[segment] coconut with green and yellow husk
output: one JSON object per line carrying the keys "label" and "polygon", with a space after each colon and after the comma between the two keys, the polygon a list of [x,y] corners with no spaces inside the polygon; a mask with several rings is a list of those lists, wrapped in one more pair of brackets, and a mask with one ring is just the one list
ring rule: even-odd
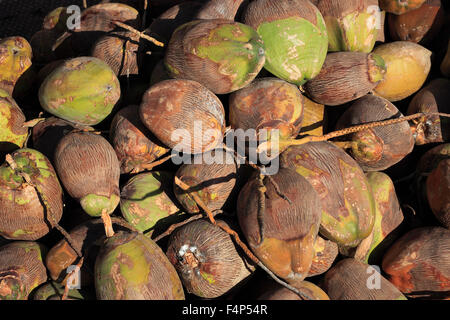
{"label": "coconut with green and yellow husk", "polygon": [[324,62],[328,47],[328,39],[325,21],[319,10],[311,2],[304,0],[257,0],[250,3],[243,14],[244,23],[254,28],[262,38],[266,53],[266,62],[264,68],[279,78],[297,85],[301,85],[318,74]]}
{"label": "coconut with green and yellow husk", "polygon": [[0,152],[8,152],[14,149],[23,147],[27,140],[28,136],[28,129],[23,126],[25,120],[25,116],[20,108],[6,90],[0,89],[0,115],[1,113],[0,122]]}
{"label": "coconut with green and yellow husk", "polygon": [[380,10],[378,6],[378,0],[319,0],[317,6],[324,18],[327,28],[329,43],[328,51],[332,52],[337,51],[355,51],[368,53],[372,51],[378,36],[378,32],[381,32],[380,19]]}

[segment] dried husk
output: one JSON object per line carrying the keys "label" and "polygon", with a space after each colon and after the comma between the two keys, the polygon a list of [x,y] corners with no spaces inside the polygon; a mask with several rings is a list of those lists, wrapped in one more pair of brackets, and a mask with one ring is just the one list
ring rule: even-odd
{"label": "dried husk", "polygon": [[90,127],[76,124],[54,117],[50,117],[36,124],[32,129],[32,136],[33,148],[41,152],[49,159],[51,163],[54,163],[54,153],[57,146],[60,140],[67,134],[75,130],[88,130],[93,131],[94,129]]}
{"label": "dried husk", "polygon": [[411,297],[417,296],[449,298],[450,282],[450,230],[440,227],[430,227],[412,229],[395,242],[389,249],[384,256],[382,264],[382,269],[386,273],[389,280],[401,291]]}
{"label": "dried husk", "polygon": [[154,85],[147,90],[144,95],[140,107],[140,117],[145,126],[165,145],[178,151],[189,153],[202,153],[213,149],[222,142],[225,129],[225,112],[222,103],[215,94],[199,83],[191,80],[180,80],[173,79],[160,82]]}
{"label": "dried husk", "polygon": [[428,202],[433,213],[441,224],[448,229],[450,229],[450,158],[439,161],[439,162],[435,169],[431,171],[426,180],[426,193]]}
{"label": "dried husk", "polygon": [[[12,169],[9,164],[5,163],[0,168],[0,235],[7,239],[18,240],[35,240],[39,239],[45,235],[60,221],[63,211],[63,192],[55,171],[49,160],[41,153],[32,149],[25,148],[15,151],[11,156],[17,167],[16,171]],[[30,178],[32,185],[28,184],[20,174],[26,173]]]}
{"label": "dried husk", "polygon": [[430,59],[432,52],[421,45],[408,41],[396,41],[379,45],[374,49],[373,53],[379,55],[385,62],[386,72],[382,81],[375,87],[374,92],[378,95],[392,102],[398,101],[409,97],[420,89],[424,83],[430,71],[431,63]]}
{"label": "dried husk", "polygon": [[202,5],[199,1],[186,1],[185,2],[175,5],[170,8],[164,12],[154,20],[148,29],[148,33],[152,36],[166,43],[169,41],[174,31],[180,26],[193,20],[198,11]]}
{"label": "dried husk", "polygon": [[[413,151],[414,145],[414,139],[409,123],[406,121],[400,123],[384,126],[372,128],[348,135],[343,138],[351,144],[349,151],[352,156],[364,171],[379,171],[387,169],[400,161]],[[337,130],[361,124],[397,118],[402,117],[402,114],[394,105],[384,98],[369,94],[355,101],[340,117],[336,125]]]}
{"label": "dried husk", "polygon": [[248,25],[224,19],[212,19],[208,20],[195,20],[179,27],[173,34],[167,47],[165,58],[165,64],[170,76],[179,79],[188,79],[198,81],[213,92],[217,94],[226,94],[242,88],[252,82],[263,67],[265,62],[264,45],[258,33]]}
{"label": "dried husk", "polygon": [[9,152],[15,149],[24,147],[25,144],[28,138],[28,129],[23,126],[26,119],[21,109],[10,95],[4,90],[0,89],[0,152]]}
{"label": "dried husk", "polygon": [[301,85],[318,74],[324,62],[328,47],[328,40],[325,22],[319,10],[310,2],[306,0],[257,0],[250,3],[243,14],[243,22],[255,29],[260,35],[264,43],[266,59],[265,68],[279,78],[297,85]]}
{"label": "dried husk", "polygon": [[32,49],[30,44],[25,38],[17,36],[18,37],[11,37],[0,39],[0,88],[6,91],[12,96],[16,85],[19,79],[32,66]]}
{"label": "dried husk", "polygon": [[155,171],[156,172],[143,173],[133,176],[123,187],[121,193],[120,207],[123,217],[133,226],[138,230],[146,233],[147,236],[151,236],[157,231],[165,230],[173,222],[180,218],[183,213],[174,201],[174,196],[172,192],[172,185],[173,177],[172,173]]}
{"label": "dried husk", "polygon": [[119,99],[121,94],[120,83],[113,71],[105,62],[97,58],[91,57],[80,57],[65,61],[62,65],[61,64],[46,77],[39,90],[39,100],[41,105],[44,110],[58,117],[71,122],[87,125],[95,125],[103,121],[112,111]]}
{"label": "dried husk", "polygon": [[109,215],[113,212],[119,203],[120,192],[119,189],[120,165],[114,150],[107,140],[101,136],[90,132],[72,132],[61,139],[55,151],[55,167],[63,185],[71,197],[80,202],[85,212],[92,216],[100,216],[105,209]]}
{"label": "dried husk", "polygon": [[55,28],[59,30],[65,30],[66,28],[66,23],[68,16],[66,7],[58,7],[49,12],[44,18],[44,20],[41,28],[45,30],[50,30]]}
{"label": "dried husk", "polygon": [[196,19],[221,19],[234,20],[239,10],[242,6],[246,4],[246,0],[209,0],[201,7],[196,15]]}
{"label": "dried husk", "polygon": [[[340,261],[327,272],[320,287],[327,293],[331,300],[406,300],[406,297],[391,283],[378,272],[377,270],[368,264],[349,258]],[[379,282],[374,279],[378,278]]]}
{"label": "dried husk", "polygon": [[[450,113],[450,106],[448,102],[450,99],[450,80],[443,78],[438,78],[431,81],[427,86],[423,88],[414,96],[409,105],[407,112],[408,115],[416,113]],[[450,141],[450,119],[436,115],[431,115],[427,117],[427,122],[420,124],[420,122],[410,125],[415,134],[415,145],[421,145],[431,143],[445,142]]]}
{"label": "dried husk", "polygon": [[160,143],[149,131],[140,120],[139,111],[139,106],[135,105],[131,105],[120,110],[113,118],[110,129],[110,140],[119,160],[122,174],[131,172],[136,173],[143,172],[148,165],[169,151],[169,150]]}
{"label": "dried husk", "polygon": [[318,235],[314,247],[315,251],[315,255],[312,262],[311,267],[308,273],[308,277],[311,277],[323,274],[324,273],[329,270],[336,259],[339,253],[338,246],[335,242],[325,239]]}
{"label": "dried husk", "polygon": [[97,257],[95,268],[95,287],[98,300],[185,300],[183,288],[180,280],[175,269],[159,246],[150,239],[141,234],[128,232],[118,232],[113,236],[106,239]]}
{"label": "dried husk", "polygon": [[388,175],[382,172],[371,172],[366,175],[371,186],[376,205],[375,217],[375,221],[373,229],[370,235],[361,242],[352,256],[357,260],[367,263],[372,264],[381,262],[381,258],[386,250],[392,243],[395,239],[396,233],[404,218],[403,213],[398,200],[393,182]]}
{"label": "dried husk", "polygon": [[92,47],[91,56],[98,58],[106,62],[117,76],[130,76],[139,74],[140,65],[142,64],[142,54],[139,50],[139,44],[140,40],[138,35],[129,31],[117,31],[115,32],[111,32],[104,36],[98,39]]}
{"label": "dried husk", "polygon": [[[265,291],[256,300],[303,300],[299,295],[283,286],[271,280],[269,284],[268,282],[265,287]],[[306,281],[302,281],[295,286],[297,290],[298,290],[304,294],[306,294],[314,300],[331,300],[328,296],[321,288],[314,284],[310,282]]]}
{"label": "dried husk", "polygon": [[80,26],[71,30],[64,32],[57,40],[54,47],[58,47],[65,44],[72,51],[71,56],[84,56],[89,55],[95,42],[101,37],[117,28],[114,21],[117,21],[125,23],[135,28],[139,26],[139,12],[134,8],[128,5],[120,3],[102,3],[88,7],[82,11],[80,19]]}
{"label": "dried husk", "polygon": [[[319,229],[321,214],[321,207],[320,198],[306,179],[291,169],[281,168],[276,174],[271,176],[272,182],[267,178],[262,181],[266,189],[263,209],[260,204],[260,196],[257,175],[253,176],[241,190],[238,198],[237,213],[239,224],[250,248],[266,267],[278,276],[293,284],[300,282],[307,276],[315,254],[314,245]],[[289,199],[289,202],[276,192],[275,183],[279,187],[279,191]]]}
{"label": "dried husk", "polygon": [[[221,296],[228,292],[242,281],[252,274],[255,269],[245,258],[245,256],[236,245],[229,234],[228,234],[219,227],[212,224],[208,221],[203,219],[194,221],[176,230],[171,236],[166,254],[171,262],[175,267],[187,291],[199,297],[206,298],[216,298]],[[216,220],[218,224],[229,226],[224,220]]]}
{"label": "dried husk", "polygon": [[420,7],[427,1],[425,0],[379,0],[379,4],[381,9],[387,12],[392,13],[397,15],[401,15],[415,9],[421,8]]}
{"label": "dried husk", "polygon": [[380,9],[378,6],[378,0],[319,0],[317,6],[324,18],[326,24],[329,43],[328,52],[343,51],[355,51],[368,53],[372,51],[378,36],[378,33],[382,31],[379,25],[376,24],[380,22]]}
{"label": "dried husk", "polygon": [[47,279],[47,274],[43,262],[47,249],[41,244],[29,241],[16,241],[0,247],[0,300],[26,300],[33,289],[44,283]]}
{"label": "dried husk", "polygon": [[375,218],[375,204],[371,188],[364,173],[354,159],[349,156],[346,152],[329,142],[314,142],[290,147],[280,155],[280,167],[285,168],[291,168],[304,177],[313,187],[320,197],[322,214],[320,232],[323,237],[345,247],[355,247],[365,238],[369,235],[372,230]]}
{"label": "dried husk", "polygon": [[401,15],[388,14],[388,27],[391,38],[396,41],[411,41],[417,43],[426,43],[432,40],[436,36],[443,24],[444,20],[444,12],[441,6],[441,0],[426,0],[421,7]]}
{"label": "dried husk", "polygon": [[253,128],[256,136],[250,138],[256,141],[259,130],[266,129],[264,130],[280,129],[280,139],[286,138],[287,139],[295,137],[299,134],[302,125],[304,106],[304,98],[299,89],[294,85],[283,80],[271,77],[272,78],[258,78],[246,87],[237,91],[232,93],[229,97],[229,116],[231,128],[236,130],[241,129],[245,131]]}
{"label": "dried husk", "polygon": [[324,133],[324,126],[326,125],[325,120],[325,106],[322,104],[318,104],[304,96],[304,108],[303,114],[302,127],[300,131],[301,136],[305,135],[316,136],[322,136]]}
{"label": "dried husk", "polygon": [[361,52],[337,52],[333,53],[329,53],[326,58],[320,73],[314,78],[306,83],[304,87],[307,96],[317,103],[332,106],[340,105],[357,99],[365,95],[374,89],[382,80],[386,72],[386,68],[383,59],[379,56],[373,53],[369,54]]}

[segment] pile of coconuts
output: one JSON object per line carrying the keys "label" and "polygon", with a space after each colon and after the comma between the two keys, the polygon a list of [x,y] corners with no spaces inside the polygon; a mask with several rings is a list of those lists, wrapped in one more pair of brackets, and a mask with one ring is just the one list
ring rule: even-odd
{"label": "pile of coconuts", "polygon": [[0,300],[197,300],[201,299],[256,300],[450,300],[450,2],[442,0],[294,0],[90,1],[82,8],[78,27],[73,27],[73,12],[57,6],[43,18],[41,28],[30,38],[0,34]]}

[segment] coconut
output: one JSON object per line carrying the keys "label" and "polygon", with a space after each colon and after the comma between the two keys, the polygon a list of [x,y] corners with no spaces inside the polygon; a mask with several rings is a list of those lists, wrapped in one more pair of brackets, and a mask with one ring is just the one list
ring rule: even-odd
{"label": "coconut", "polygon": [[317,7],[320,11],[326,23],[329,43],[328,52],[345,51],[371,52],[374,46],[381,28],[380,23],[380,9],[378,6],[378,0],[352,0],[348,1],[332,0],[318,0]]}
{"label": "coconut", "polygon": [[434,297],[449,298],[450,283],[448,279],[450,278],[450,230],[440,227],[430,227],[417,228],[410,230],[392,245],[383,257],[382,266],[383,271],[387,274],[387,278],[402,292],[410,297],[425,297],[432,298]]}
{"label": "coconut", "polygon": [[[36,240],[47,234],[60,221],[63,211],[63,192],[55,171],[49,160],[41,153],[32,149],[24,148],[16,151],[10,155],[9,163],[3,164],[0,168],[0,235],[8,239],[17,240]],[[28,177],[26,181],[24,177]]]}
{"label": "coconut", "polygon": [[[222,296],[248,277],[256,269],[245,259],[243,254],[235,244],[230,236],[218,226],[216,226],[205,220],[196,220],[178,229],[171,236],[166,254],[171,262],[175,267],[187,291],[200,297],[205,298],[216,298]],[[216,220],[218,224],[229,225],[221,220]]]}
{"label": "coconut", "polygon": [[26,119],[22,111],[13,98],[4,90],[0,89],[0,115],[1,113],[0,122],[0,152],[8,152],[18,148],[23,148],[28,138],[28,129],[23,126]]}
{"label": "coconut", "polygon": [[119,185],[120,171],[120,165],[114,150],[107,140],[101,136],[90,132],[72,132],[61,139],[55,151],[55,166],[62,183],[71,197],[80,202],[81,205],[85,212],[91,216],[98,217],[105,213],[110,214],[115,210],[119,203],[120,197]]}
{"label": "coconut", "polygon": [[431,51],[420,45],[409,41],[395,41],[377,46],[372,53],[379,55],[385,61],[386,71],[384,77],[375,88],[374,91],[377,95],[381,96],[392,102],[398,101],[406,98],[418,91],[424,83],[430,71],[431,65]]}
{"label": "coconut", "polygon": [[225,112],[222,103],[215,94],[199,83],[191,80],[177,80],[173,79],[160,82],[154,85],[147,90],[144,95],[140,107],[140,116],[141,120],[144,124],[162,143],[178,152],[193,153],[202,153],[213,149],[222,143],[223,137],[225,130]]}
{"label": "coconut", "polygon": [[266,267],[278,276],[293,284],[300,282],[308,275],[315,253],[314,246],[319,229],[321,213],[320,199],[317,194],[307,180],[293,170],[283,168],[269,178],[265,177],[261,183],[257,175],[251,178],[241,190],[238,198],[237,213],[239,224],[250,248]]}
{"label": "coconut", "polygon": [[[261,295],[257,297],[257,300],[303,300],[299,295],[283,286],[271,280],[271,281],[266,283],[264,287],[264,291]],[[330,300],[327,294],[319,287],[311,282],[303,281],[296,285],[296,289],[312,298],[312,300]]]}
{"label": "coconut", "polygon": [[[407,121],[399,123],[363,130],[344,137],[346,141],[344,147],[349,149],[352,156],[365,171],[379,171],[387,169],[405,158],[408,154],[412,152],[414,145],[414,138],[410,127]],[[384,98],[373,95],[366,95],[353,103],[341,116],[336,125],[337,130],[356,125],[378,121],[399,118],[403,116],[402,114],[394,105]]]}
{"label": "coconut", "polygon": [[0,300],[26,300],[33,289],[44,283],[47,279],[47,275],[43,260],[47,250],[43,245],[36,242],[26,241],[17,241],[0,247]]}
{"label": "coconut", "polygon": [[112,111],[120,97],[120,85],[116,76],[109,66],[101,60],[93,57],[80,57],[65,61],[46,77],[39,90],[39,100],[43,109],[52,114],[58,117],[71,122],[87,125],[96,125],[105,119]]}
{"label": "coconut", "polygon": [[320,72],[315,78],[307,82],[304,87],[307,96],[317,103],[332,106],[340,105],[357,99],[367,94],[375,88],[385,76],[386,68],[383,60],[379,55],[360,52],[336,52],[328,54]]}
{"label": "coconut", "polygon": [[313,259],[311,267],[308,274],[308,277],[316,276],[324,273],[329,270],[336,259],[339,253],[338,246],[335,242],[331,241],[325,239],[318,235],[316,241],[314,245],[315,255]]}
{"label": "coconut", "polygon": [[379,4],[381,9],[390,13],[392,13],[397,15],[401,15],[410,11],[416,9],[420,8],[425,2],[427,0],[379,0]]}
{"label": "coconut", "polygon": [[213,92],[217,94],[225,94],[241,89],[253,81],[264,65],[265,61],[264,47],[263,42],[257,32],[248,25],[223,19],[212,19],[210,20],[196,20],[185,24],[176,29],[171,38],[165,54],[165,64],[170,76],[177,79],[188,79],[198,81]]}
{"label": "coconut", "polygon": [[327,293],[331,300],[406,300],[406,298],[396,287],[380,274],[378,270],[368,264],[349,258],[340,261],[331,269],[326,273],[321,286],[321,288]]}
{"label": "coconut", "polygon": [[138,173],[144,171],[155,160],[169,151],[166,147],[161,144],[149,131],[140,120],[139,113],[139,106],[131,105],[120,110],[114,117],[111,124],[110,133],[110,140],[120,162],[121,173]]}
{"label": "coconut", "polygon": [[301,85],[319,74],[325,59],[328,47],[328,38],[325,22],[319,10],[309,0],[257,0],[251,2],[243,12],[243,22],[255,29],[261,37],[264,43],[266,59],[265,68],[279,78],[297,85]]}
{"label": "coconut", "polygon": [[97,257],[95,265],[95,287],[98,300],[184,300],[185,296],[181,282],[174,267],[170,262],[167,257],[158,245],[150,239],[141,234],[121,231],[106,240],[101,249]]}
{"label": "coconut", "polygon": [[308,181],[319,195],[321,203],[322,216],[320,230],[322,236],[344,247],[355,247],[365,238],[369,235],[373,228],[375,217],[375,204],[371,188],[364,173],[358,164],[344,151],[329,142],[314,142],[290,147],[280,155],[280,167],[295,170]]}

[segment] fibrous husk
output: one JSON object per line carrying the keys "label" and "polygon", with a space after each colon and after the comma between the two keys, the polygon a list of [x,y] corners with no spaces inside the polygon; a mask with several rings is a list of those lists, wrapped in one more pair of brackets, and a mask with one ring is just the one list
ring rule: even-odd
{"label": "fibrous husk", "polygon": [[450,284],[450,230],[440,227],[423,227],[412,229],[395,242],[389,249],[384,256],[382,264],[382,269],[386,273],[389,280],[402,292],[412,297],[417,296],[449,298]]}
{"label": "fibrous husk", "polygon": [[[264,291],[256,300],[303,300],[299,295],[283,286],[271,280],[267,283]],[[311,282],[307,281],[303,281],[295,285],[297,290],[298,290],[304,294],[306,294],[314,300],[330,300],[327,294],[319,287]]]}
{"label": "fibrous husk", "polygon": [[[256,269],[246,259],[244,255],[232,240],[231,236],[224,231],[218,226],[213,225],[208,221],[203,219],[194,221],[178,229],[171,236],[166,254],[171,262],[175,267],[187,291],[200,297],[205,298],[216,298],[222,296],[248,277]],[[224,220],[216,220],[218,224],[229,226]]]}
{"label": "fibrous husk", "polygon": [[159,246],[149,238],[141,234],[121,231],[106,240],[98,254],[95,266],[95,287],[98,300],[185,300],[183,288],[179,277],[175,269]]}
{"label": "fibrous husk", "polygon": [[450,229],[450,158],[440,160],[437,166],[429,175],[426,180],[426,193],[428,202],[433,213],[442,225],[448,229]]}
{"label": "fibrous husk", "polygon": [[380,271],[372,266],[354,259],[348,258],[340,261],[327,272],[320,287],[327,293],[331,300],[406,300],[405,296],[391,283],[381,275]]}
{"label": "fibrous husk", "polygon": [[246,0],[209,0],[201,7],[196,15],[196,19],[220,19],[235,20],[237,14],[240,8],[241,8],[246,4]]}
{"label": "fibrous husk", "polygon": [[0,300],[26,300],[33,289],[44,283],[47,279],[47,275],[43,260],[47,250],[43,245],[36,242],[26,241],[16,241],[0,247]]}
{"label": "fibrous husk", "polygon": [[177,151],[188,153],[202,153],[213,149],[222,143],[225,127],[225,113],[223,105],[217,96],[207,88],[196,81],[171,79],[160,82],[149,88],[144,94],[140,108],[140,117],[145,126],[165,145]]}
{"label": "fibrous husk", "polygon": [[280,167],[295,170],[305,178],[313,187],[320,197],[322,214],[320,233],[327,239],[335,242],[341,246],[350,247],[355,247],[365,238],[369,235],[372,230],[375,218],[375,204],[371,188],[363,171],[353,158],[349,156],[346,152],[329,142],[314,142],[290,147],[280,155]]}
{"label": "fibrous husk", "polygon": [[108,65],[102,60],[92,57],[80,57],[68,60],[54,70],[46,77],[39,90],[39,100],[43,109],[52,114],[58,117],[71,122],[87,125],[96,125],[105,119],[112,111],[121,96],[120,84],[117,77]]}
{"label": "fibrous husk", "polygon": [[255,174],[240,191],[237,206],[237,213],[239,224],[250,248],[266,267],[278,276],[291,283],[297,283],[303,280],[308,274],[315,254],[314,245],[319,229],[321,214],[321,205],[319,196],[305,178],[290,169],[282,168],[276,174],[271,176],[272,181],[265,177],[262,182],[266,190],[262,190],[258,182],[259,177]]}
{"label": "fibrous husk", "polygon": [[179,79],[188,79],[198,81],[213,92],[217,94],[226,94],[242,88],[252,82],[263,67],[265,62],[265,54],[263,42],[257,32],[248,25],[224,19],[212,19],[210,20],[195,20],[185,24],[176,29],[171,38],[165,54],[165,64],[170,76]]}
{"label": "fibrous husk", "polygon": [[340,105],[357,99],[365,95],[374,89],[384,77],[386,72],[384,61],[380,56],[372,53],[369,54],[361,52],[335,52],[328,54],[320,72],[316,77],[306,83],[304,87],[307,96],[317,103],[332,106]]}
{"label": "fibrous husk", "polygon": [[[450,106],[448,102],[450,99],[450,80],[442,78],[436,78],[418,92],[410,102],[407,112],[408,115],[416,113],[450,113]],[[421,145],[431,143],[445,142],[450,141],[450,119],[436,115],[429,115],[425,123],[419,121],[411,126],[415,134],[415,145]]]}
{"label": "fibrous husk", "polygon": [[[55,171],[49,160],[41,153],[32,149],[25,148],[18,150],[11,154],[11,158],[14,164],[8,163],[3,164],[0,168],[0,235],[8,239],[17,240],[35,240],[39,239],[45,235],[60,221],[63,211],[63,192]],[[30,183],[25,180],[24,174],[28,176]],[[12,166],[18,166],[14,169]]]}
{"label": "fibrous husk", "polygon": [[149,165],[158,158],[170,150],[163,146],[149,131],[140,120],[139,113],[139,106],[131,105],[120,110],[114,117],[111,124],[110,133],[110,141],[116,152],[121,168],[121,173],[138,173],[144,171],[147,165]]}
{"label": "fibrous husk", "polygon": [[243,22],[255,29],[261,37],[264,43],[266,59],[265,68],[274,75],[283,80],[300,85],[317,76],[324,62],[328,47],[328,37],[325,22],[319,10],[310,1],[304,0],[257,0],[251,2],[243,12]]}
{"label": "fibrous husk", "polygon": [[72,132],[61,139],[55,151],[55,167],[63,185],[71,197],[80,202],[85,212],[92,216],[100,216],[105,209],[109,215],[113,212],[119,203],[120,192],[119,189],[120,165],[114,150],[107,140],[101,136],[94,133],[86,132]]}
{"label": "fibrous husk", "polygon": [[[409,123],[406,121],[398,123],[364,130],[343,137],[343,139],[350,142],[349,151],[352,156],[365,171],[379,171],[387,169],[400,161],[410,153],[411,153],[414,147],[414,138]],[[391,103],[387,100],[381,97],[369,94],[355,101],[340,117],[336,125],[337,130],[356,125],[402,117],[402,113]]]}

